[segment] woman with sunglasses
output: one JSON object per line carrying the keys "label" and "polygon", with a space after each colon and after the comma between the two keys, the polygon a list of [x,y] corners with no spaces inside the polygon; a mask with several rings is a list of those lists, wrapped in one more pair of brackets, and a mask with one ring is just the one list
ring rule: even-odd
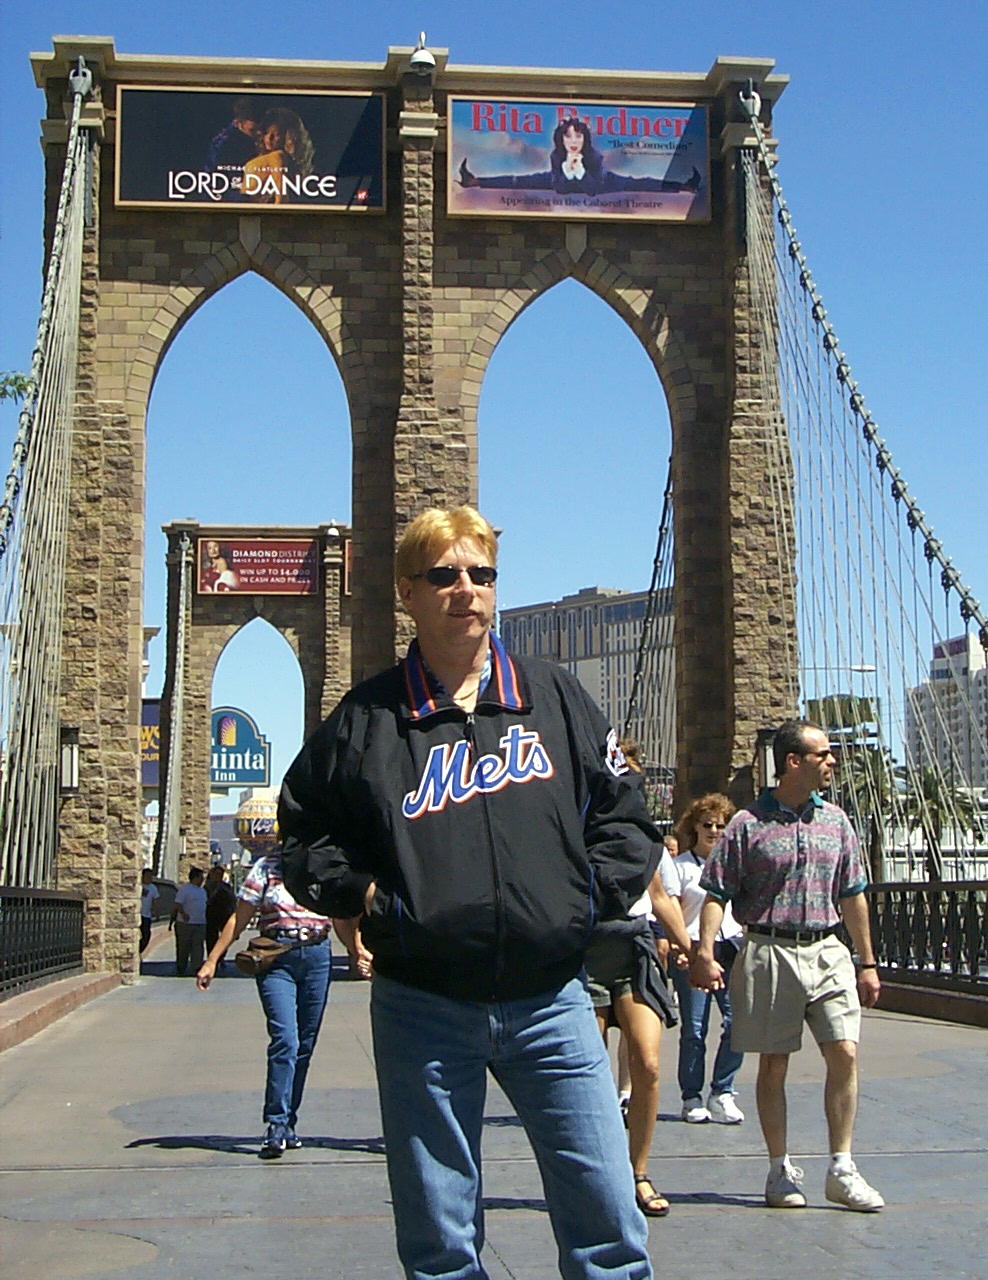
{"label": "woman with sunglasses", "polygon": [[[672,976],[679,999],[681,1017],[678,1074],[682,1098],[681,1118],[688,1123],[740,1124],[745,1116],[736,1103],[733,1084],[744,1055],[733,1050],[730,1043],[732,1014],[727,988],[728,975],[744,937],[727,904],[715,948],[716,958],[726,971],[723,988],[706,992],[691,986],[688,970],[672,968]],[[724,794],[710,793],[694,801],[680,818],[676,833],[685,852],[673,860],[680,885],[679,897],[687,930],[694,943],[699,939],[699,916],[706,895],[698,884],[703,867],[735,809]],[[712,1002],[716,1000],[721,1016],[721,1034],[710,1080],[709,1096],[704,1104],[703,1091],[706,1069],[706,1047]]]}

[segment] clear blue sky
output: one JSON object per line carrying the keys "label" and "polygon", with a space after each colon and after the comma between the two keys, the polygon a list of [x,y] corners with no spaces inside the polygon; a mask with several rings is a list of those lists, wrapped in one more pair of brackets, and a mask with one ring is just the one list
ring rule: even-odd
{"label": "clear blue sky", "polygon": [[[770,57],[791,80],[774,117],[783,186],[819,289],[865,397],[910,487],[975,595],[988,605],[983,427],[988,377],[983,335],[986,282],[984,137],[980,88],[988,45],[988,6],[978,2],[806,5],[777,0],[746,7],[715,0],[701,6],[660,6],[653,0],[614,0],[607,6],[572,0],[554,18],[516,0],[476,3],[257,4],[42,2],[32,6],[7,4],[0,19],[0,119],[6,156],[0,197],[0,370],[27,368],[40,295],[42,95],[33,85],[27,54],[50,49],[53,34],[113,35],[119,53],[384,61],[388,45],[413,44],[420,26],[454,63],[593,67],[705,72],[717,55]],[[481,400],[481,507],[504,529],[501,604],[519,605],[599,583],[637,590],[647,585],[669,446],[668,421],[661,387],[629,332],[598,299],[569,282],[543,298],[509,331],[493,357]],[[304,523],[349,517],[349,425],[339,379],[330,357],[298,312],[265,282],[247,277],[222,292],[188,323],[162,364],[149,411],[147,624],[163,624],[163,541],[157,528],[170,520]],[[256,623],[226,651],[218,672],[213,701],[243,706],[272,740],[275,774],[292,758],[300,732],[300,683],[287,647]],[[6,468],[15,422],[10,408],[0,410],[0,465]],[[151,684],[160,683],[161,645],[158,641]]]}

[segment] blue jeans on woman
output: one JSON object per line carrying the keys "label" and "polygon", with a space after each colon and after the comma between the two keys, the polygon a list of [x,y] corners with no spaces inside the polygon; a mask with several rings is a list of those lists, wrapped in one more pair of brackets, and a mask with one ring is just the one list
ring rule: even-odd
{"label": "blue jeans on woman", "polygon": [[743,1061],[743,1054],[733,1051],[730,1042],[732,1013],[727,987],[728,978],[738,951],[731,943],[717,943],[715,953],[717,959],[724,969],[724,988],[707,993],[691,986],[688,971],[672,966],[671,973],[679,1000],[681,1021],[679,1047],[678,1080],[683,1100],[702,1096],[705,1075],[706,1045],[712,1002],[716,1000],[722,1018],[722,1029],[710,1084],[710,1093],[714,1095],[733,1091],[734,1078]]}
{"label": "blue jeans on woman", "polygon": [[646,1250],[647,1226],[635,1203],[632,1170],[609,1063],[586,990],[579,979],[535,997],[499,1003],[472,1002],[434,995],[379,976],[373,980],[371,1008],[376,1066],[399,1255],[408,1280],[475,1280],[488,1277],[480,1259],[484,1238],[480,1148],[488,1068],[507,1095],[526,1130],[537,1159],[558,1251],[560,1274],[568,1280],[646,1280],[653,1275]]}
{"label": "blue jeans on woman", "polygon": [[282,1125],[294,1130],[310,1062],[326,1005],[331,974],[331,951],[329,938],[315,945],[295,946],[276,960],[267,971],[255,979],[267,1022],[268,1035],[267,1072],[263,1117],[266,1124]]}

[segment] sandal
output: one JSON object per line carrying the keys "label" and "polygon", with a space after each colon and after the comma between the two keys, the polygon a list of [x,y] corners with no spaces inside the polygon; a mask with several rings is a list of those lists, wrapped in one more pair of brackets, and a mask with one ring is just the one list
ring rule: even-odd
{"label": "sandal", "polygon": [[[656,1192],[649,1176],[645,1175],[635,1175],[635,1194],[638,1207],[645,1216],[659,1218],[667,1216],[670,1210],[669,1202],[660,1193]],[[652,1190],[652,1195],[644,1195],[640,1193],[639,1188],[643,1183],[650,1186]]]}

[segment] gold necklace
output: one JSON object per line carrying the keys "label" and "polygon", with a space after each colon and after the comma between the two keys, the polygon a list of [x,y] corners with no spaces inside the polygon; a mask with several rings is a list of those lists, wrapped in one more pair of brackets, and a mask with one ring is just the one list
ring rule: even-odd
{"label": "gold necklace", "polygon": [[453,701],[459,705],[462,705],[467,702],[478,693],[480,684],[481,677],[479,675],[474,684],[464,691],[460,691],[453,696]]}

